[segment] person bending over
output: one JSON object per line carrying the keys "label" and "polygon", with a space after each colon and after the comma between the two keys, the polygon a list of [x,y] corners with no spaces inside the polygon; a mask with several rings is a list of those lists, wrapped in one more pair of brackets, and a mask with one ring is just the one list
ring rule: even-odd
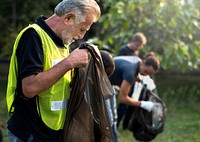
{"label": "person bending over", "polygon": [[115,69],[113,73],[110,77],[111,84],[119,87],[119,102],[128,105],[138,107],[140,107],[148,111],[151,111],[153,107],[153,103],[149,101],[139,101],[135,100],[128,95],[131,89],[132,84],[137,80],[139,74],[145,76],[149,75],[150,76],[158,72],[158,71],[160,67],[160,63],[158,59],[154,54],[153,52],[149,52],[142,60],[139,57],[135,56],[118,56],[114,58],[115,65]]}

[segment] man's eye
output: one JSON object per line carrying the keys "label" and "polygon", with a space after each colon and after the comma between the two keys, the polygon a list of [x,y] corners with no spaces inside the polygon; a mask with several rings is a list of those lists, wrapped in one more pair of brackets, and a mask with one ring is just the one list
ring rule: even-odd
{"label": "man's eye", "polygon": [[81,33],[82,32],[86,31],[84,29],[80,29]]}

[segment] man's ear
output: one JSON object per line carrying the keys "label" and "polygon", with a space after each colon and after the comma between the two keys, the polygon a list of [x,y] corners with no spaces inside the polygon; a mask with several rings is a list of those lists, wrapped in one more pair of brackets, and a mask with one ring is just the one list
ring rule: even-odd
{"label": "man's ear", "polygon": [[67,13],[66,15],[65,13],[64,20],[65,23],[72,21],[74,21],[75,17],[75,14],[71,13]]}

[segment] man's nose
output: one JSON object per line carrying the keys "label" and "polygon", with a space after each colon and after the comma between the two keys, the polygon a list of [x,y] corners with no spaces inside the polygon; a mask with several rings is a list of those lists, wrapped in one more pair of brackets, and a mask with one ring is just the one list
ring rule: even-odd
{"label": "man's nose", "polygon": [[84,33],[80,33],[78,36],[79,39],[83,39],[83,38],[85,34],[85,31]]}

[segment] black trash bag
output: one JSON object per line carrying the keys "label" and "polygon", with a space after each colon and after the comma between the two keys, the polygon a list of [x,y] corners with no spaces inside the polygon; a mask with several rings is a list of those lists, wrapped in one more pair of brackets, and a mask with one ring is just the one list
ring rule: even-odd
{"label": "black trash bag", "polygon": [[114,142],[110,121],[108,115],[106,106],[104,98],[114,95],[113,89],[107,76],[104,69],[102,60],[98,48],[90,44],[82,44],[80,48],[85,48],[89,50],[91,57],[87,66],[87,67],[83,68],[75,69],[74,73],[74,77],[72,81],[71,94],[68,103],[67,110],[68,110],[63,132],[63,142]]}
{"label": "black trash bag", "polygon": [[134,112],[129,122],[128,129],[133,132],[133,135],[136,140],[143,141],[150,141],[154,139],[159,133],[163,132],[166,113],[166,107],[163,101],[154,93],[148,90],[147,89],[145,85],[144,86],[139,98],[140,101],[151,101],[155,104],[152,111],[150,112],[147,111],[141,108],[137,107],[134,108]]}

